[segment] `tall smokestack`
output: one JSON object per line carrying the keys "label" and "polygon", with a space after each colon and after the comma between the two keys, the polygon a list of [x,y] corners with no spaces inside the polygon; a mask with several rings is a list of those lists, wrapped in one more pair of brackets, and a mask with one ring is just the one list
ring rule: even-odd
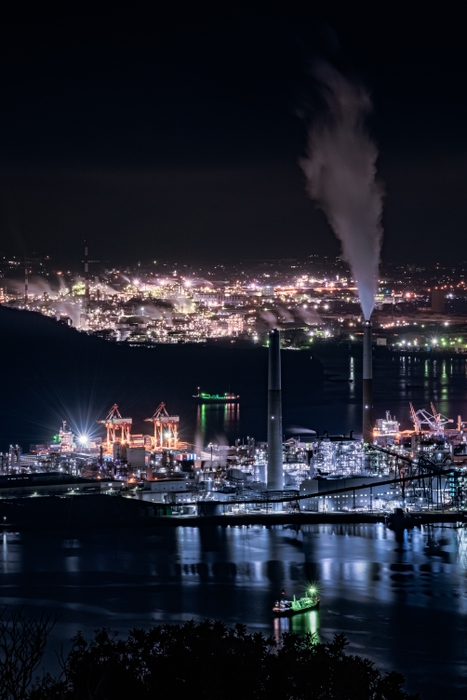
{"label": "tall smokestack", "polygon": [[86,307],[89,303],[90,296],[89,291],[89,263],[88,248],[88,244],[87,239],[84,239],[84,267],[85,289],[85,301]]}
{"label": "tall smokestack", "polygon": [[284,486],[283,473],[282,438],[282,407],[281,384],[280,339],[280,335],[279,330],[275,329],[270,331],[269,336],[269,355],[268,378],[268,457],[267,486],[268,490],[282,490]]}
{"label": "tall smokestack", "polygon": [[372,361],[372,336],[371,323],[367,319],[364,323],[363,350],[363,419],[362,423],[363,433],[363,441],[366,443],[373,443],[373,426],[374,422],[373,413],[373,384]]}
{"label": "tall smokestack", "polygon": [[24,302],[27,306],[29,297],[28,293],[29,279],[29,271],[28,266],[26,263],[25,270],[25,285]]}

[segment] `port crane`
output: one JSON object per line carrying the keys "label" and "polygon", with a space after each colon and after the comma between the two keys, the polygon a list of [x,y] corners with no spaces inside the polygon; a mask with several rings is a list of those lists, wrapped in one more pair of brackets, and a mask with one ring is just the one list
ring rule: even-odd
{"label": "port crane", "polygon": [[169,449],[177,449],[179,446],[178,432],[179,420],[179,416],[174,415],[170,415],[164,402],[161,402],[152,417],[145,419],[145,422],[152,422],[154,426],[154,449],[158,450]]}
{"label": "port crane", "polygon": [[436,434],[444,434],[445,426],[449,423],[453,423],[453,421],[437,411],[433,402],[431,402],[430,407],[432,412],[431,414],[424,409],[415,410],[412,403],[410,401],[410,410],[412,421],[414,425],[414,430],[417,432],[422,432],[422,426],[427,426],[429,432]]}
{"label": "port crane", "polygon": [[111,450],[114,444],[117,443],[124,445],[128,445],[130,442],[130,436],[132,424],[132,418],[122,417],[118,409],[118,405],[114,404],[106,418],[102,420],[98,420],[97,423],[105,425],[107,432],[107,449]]}

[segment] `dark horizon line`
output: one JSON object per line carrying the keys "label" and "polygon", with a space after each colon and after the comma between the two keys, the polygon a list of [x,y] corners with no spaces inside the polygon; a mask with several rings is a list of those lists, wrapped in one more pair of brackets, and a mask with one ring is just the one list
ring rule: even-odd
{"label": "dark horizon line", "polygon": [[[229,266],[247,264],[301,262],[327,261],[340,262],[350,270],[350,266],[340,255],[311,253],[303,256],[266,257],[249,257],[239,258],[231,256],[205,259],[199,258],[190,260],[186,258],[171,258],[165,257],[157,259],[157,256],[149,255],[134,255],[124,260],[122,255],[111,259],[102,258],[89,260],[90,263],[98,265],[110,265],[115,266],[145,264],[169,265],[204,266],[208,267],[222,265]],[[45,261],[67,266],[71,268],[77,267],[83,264],[81,247],[79,247],[79,253],[76,257],[70,254],[58,255],[47,253],[41,254],[34,251],[28,256],[16,252],[0,251],[0,257],[4,259],[10,258],[16,260],[20,266],[24,263],[34,261]],[[399,259],[394,258],[380,262],[379,269],[383,269],[387,266],[399,266],[403,267],[412,266],[427,268],[439,266],[444,267],[458,267],[467,264],[467,258],[463,260],[455,259],[442,259],[438,258],[430,261]],[[91,241],[89,247],[92,254],[92,239],[87,239]]]}

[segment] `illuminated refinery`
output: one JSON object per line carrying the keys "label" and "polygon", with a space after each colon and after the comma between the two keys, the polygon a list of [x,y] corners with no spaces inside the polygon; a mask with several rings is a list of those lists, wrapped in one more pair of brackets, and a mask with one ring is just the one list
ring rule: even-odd
{"label": "illuminated refinery", "polygon": [[[350,512],[390,512],[399,507],[414,512],[436,509],[458,510],[467,505],[467,425],[459,415],[456,424],[438,412],[433,402],[428,409],[409,406],[414,429],[402,431],[396,418],[389,414],[369,424],[372,393],[367,384],[372,378],[371,333],[364,349],[362,440],[350,435],[319,435],[310,430],[306,441],[294,438],[284,440],[282,432],[282,408],[280,332],[276,328],[269,333],[268,413],[265,419],[268,429],[268,443],[261,443],[250,437],[232,446],[187,444],[179,439],[180,417],[171,413],[162,401],[152,415],[143,420],[153,426],[149,433],[133,433],[133,421],[114,403],[106,416],[97,419],[94,434],[74,434],[65,421],[51,443],[34,446],[29,454],[23,454],[19,446],[10,446],[9,452],[1,456],[2,478],[11,480],[3,486],[11,497],[13,481],[28,475],[51,474],[94,480],[101,490],[151,503],[164,514],[197,515],[213,515],[273,511]],[[241,398],[231,393],[215,398],[235,407]],[[212,397],[199,391],[193,398],[209,401]],[[75,490],[75,485],[62,485],[62,489]]]}
{"label": "illuminated refinery", "polygon": [[[81,274],[54,269],[49,259],[26,260],[4,259],[1,269],[0,304],[38,312],[81,331],[111,341],[131,344],[241,342],[269,346],[267,444],[250,437],[231,446],[189,444],[180,439],[180,416],[172,414],[162,401],[151,416],[136,416],[152,427],[147,433],[134,433],[133,420],[115,403],[105,416],[96,418],[96,431],[75,435],[65,421],[52,442],[36,446],[26,455],[17,444],[0,456],[2,473],[10,479],[33,473],[59,473],[100,482],[99,487],[171,508],[173,513],[212,514],[265,510],[272,502],[274,510],[336,511],[449,508],[463,508],[467,460],[467,428],[460,416],[455,424],[434,407],[408,406],[414,430],[401,431],[396,417],[376,418],[373,407],[373,355],[375,348],[386,353],[467,353],[467,337],[463,332],[467,315],[467,297],[464,266],[431,269],[397,266],[380,273],[373,311],[364,319],[358,291],[351,273],[342,260],[316,257],[215,266],[203,269],[154,261],[122,269],[112,268],[89,258],[89,245],[85,240]],[[335,345],[363,352],[362,421],[349,436],[307,433],[307,439],[284,439],[282,426],[281,349],[320,348]],[[199,389],[193,396],[199,403],[220,402],[235,407],[241,399],[236,393],[208,394]]]}
{"label": "illuminated refinery", "polygon": [[[36,311],[82,331],[109,340],[134,344],[179,343],[202,343],[221,339],[264,344],[271,328],[280,328],[283,347],[302,348],[314,343],[358,343],[363,339],[361,304],[355,282],[343,260],[313,256],[307,258],[218,265],[207,268],[153,261],[126,267],[115,267],[90,259],[87,241],[81,271],[56,269],[50,259],[25,260],[5,257],[0,264],[0,303],[11,307]],[[398,351],[467,352],[467,336],[464,332],[467,315],[466,270],[463,263],[456,267],[432,269],[412,266],[390,266],[381,271],[371,321],[374,342],[379,346]]]}

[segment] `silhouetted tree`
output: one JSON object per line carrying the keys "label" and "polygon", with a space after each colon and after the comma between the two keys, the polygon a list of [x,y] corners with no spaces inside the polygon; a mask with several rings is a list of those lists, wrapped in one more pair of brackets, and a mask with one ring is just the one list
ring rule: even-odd
{"label": "silhouetted tree", "polygon": [[55,623],[56,619],[43,614],[39,618],[26,616],[21,609],[17,610],[6,607],[0,613],[0,700],[24,700],[34,674],[43,656],[48,636]]}
{"label": "silhouetted tree", "polygon": [[255,700],[261,698],[272,700],[398,700],[415,700],[417,696],[407,694],[403,689],[404,678],[398,673],[383,674],[366,658],[345,654],[346,639],[338,634],[331,643],[316,643],[312,636],[285,635],[280,646],[260,633],[248,634],[244,625],[236,625],[232,630],[219,622],[204,621],[198,624],[192,621],[182,625],[161,625],[148,631],[133,629],[126,640],[120,640],[107,629],[97,631],[93,640],[87,643],[81,634],[74,638],[71,651],[63,662],[63,673],[59,679],[47,676],[34,687],[28,700],[114,700],[121,698],[140,700],[169,697],[192,697],[210,700]]}

